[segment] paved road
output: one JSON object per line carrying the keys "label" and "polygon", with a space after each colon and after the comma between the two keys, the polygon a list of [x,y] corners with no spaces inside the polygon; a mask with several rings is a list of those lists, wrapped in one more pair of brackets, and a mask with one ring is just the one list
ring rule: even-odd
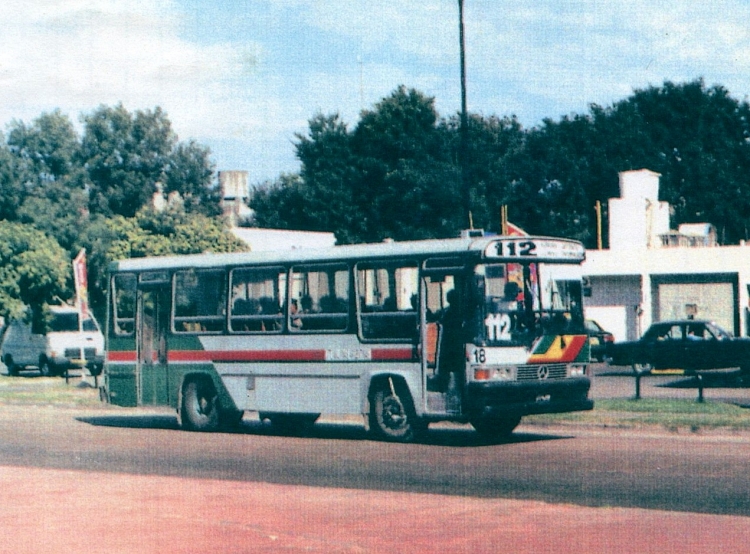
{"label": "paved road", "polygon": [[[238,433],[197,434],[178,431],[172,412],[107,408],[85,411],[49,407],[3,406],[0,412],[0,538],[0,552],[231,552],[496,552],[500,546],[515,552],[587,553],[747,552],[750,522],[750,485],[746,477],[750,464],[750,434],[684,434],[523,426],[507,443],[484,443],[466,426],[438,425],[423,444],[401,445],[370,441],[359,421],[324,420],[309,437],[282,437],[247,417]],[[597,398],[632,396],[632,378],[599,376],[594,387]],[[684,379],[660,378],[646,382],[643,395],[696,395]],[[732,386],[711,386],[705,394],[747,403],[748,390]]]}
{"label": "paved road", "polygon": [[406,445],[370,441],[361,425],[330,420],[315,426],[310,437],[286,437],[274,435],[270,427],[246,419],[238,433],[197,434],[176,430],[173,414],[115,410],[83,414],[69,410],[5,406],[0,415],[0,465],[171,476],[366,490],[440,494],[481,498],[510,498],[595,506],[615,506],[750,516],[750,436],[703,436],[521,427],[508,443],[486,444],[470,428],[444,425],[431,430],[426,443]]}

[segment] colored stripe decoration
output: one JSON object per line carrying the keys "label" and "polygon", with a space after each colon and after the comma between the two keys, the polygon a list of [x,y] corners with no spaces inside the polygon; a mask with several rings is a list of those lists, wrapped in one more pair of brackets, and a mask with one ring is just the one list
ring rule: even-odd
{"label": "colored stripe decoration", "polygon": [[556,362],[560,363],[579,362],[587,362],[589,355],[587,347],[588,343],[588,339],[587,335],[548,335],[540,338],[534,346],[532,354],[528,359],[528,363],[551,363]]}
{"label": "colored stripe decoration", "polygon": [[[276,362],[341,362],[364,361],[389,362],[404,362],[415,361],[414,350],[410,348],[374,348],[351,351],[314,349],[308,350],[237,350],[215,351],[193,350],[169,350],[168,355],[168,363],[207,363]],[[136,363],[137,356],[135,351],[109,351],[107,355],[107,361],[111,363]]]}

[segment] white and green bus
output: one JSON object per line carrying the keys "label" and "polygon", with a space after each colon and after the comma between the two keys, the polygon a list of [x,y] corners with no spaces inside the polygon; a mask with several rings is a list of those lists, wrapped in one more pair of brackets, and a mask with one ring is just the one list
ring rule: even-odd
{"label": "white and green bus", "polygon": [[110,268],[106,361],[102,394],[110,403],[123,406],[172,406],[184,429],[207,431],[238,424],[247,411],[288,430],[311,425],[320,415],[363,415],[371,432],[386,440],[411,441],[433,421],[470,422],[478,431],[498,436],[510,434],[524,415],[591,409],[589,347],[583,318],[581,264],[585,251],[578,241],[542,237],[465,236],[461,238],[342,246],[320,249],[142,258],[114,262]]}

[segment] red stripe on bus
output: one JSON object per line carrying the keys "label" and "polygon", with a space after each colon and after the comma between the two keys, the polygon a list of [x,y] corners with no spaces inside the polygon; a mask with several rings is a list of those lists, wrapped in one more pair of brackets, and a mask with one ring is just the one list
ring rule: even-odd
{"label": "red stripe on bus", "polygon": [[168,358],[170,362],[192,362],[196,361],[217,362],[238,362],[277,361],[325,361],[325,350],[249,350],[207,351],[173,351],[169,351]]}
{"label": "red stripe on bus", "polygon": [[[168,354],[168,362],[308,362],[326,362],[326,350],[239,350],[217,351],[191,350],[171,350]],[[412,348],[377,348],[371,350],[371,359],[378,362],[391,361],[412,361],[414,357]],[[107,355],[108,362],[135,363],[137,358],[135,351],[109,351]]]}
{"label": "red stripe on bus", "polygon": [[413,350],[412,348],[373,348],[371,352],[372,361],[410,361],[414,359]]}
{"label": "red stripe on bus", "polygon": [[125,362],[136,363],[136,351],[108,351],[106,356],[108,362]]}

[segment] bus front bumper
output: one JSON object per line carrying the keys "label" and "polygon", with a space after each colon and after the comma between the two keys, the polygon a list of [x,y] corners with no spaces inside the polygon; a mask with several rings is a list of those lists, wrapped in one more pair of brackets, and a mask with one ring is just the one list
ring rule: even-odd
{"label": "bus front bumper", "polygon": [[468,384],[469,411],[473,416],[486,417],[519,416],[538,414],[593,410],[594,403],[588,396],[591,384],[589,378],[569,378],[560,380],[521,382],[472,382]]}

